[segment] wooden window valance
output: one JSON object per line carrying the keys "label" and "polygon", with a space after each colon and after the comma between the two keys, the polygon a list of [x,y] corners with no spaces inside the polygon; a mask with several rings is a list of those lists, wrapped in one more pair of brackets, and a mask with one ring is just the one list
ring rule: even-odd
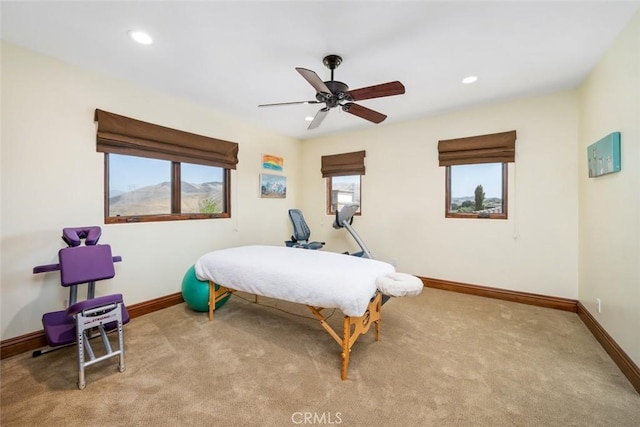
{"label": "wooden window valance", "polygon": [[354,152],[332,155],[322,156],[321,161],[321,170],[323,178],[324,177],[355,175],[365,175],[365,161],[366,151],[357,151],[359,152]]}
{"label": "wooden window valance", "polygon": [[95,114],[95,119],[98,123],[97,138],[97,151],[102,152],[138,156],[180,162],[184,162],[232,169],[236,169],[238,151],[239,147],[237,143],[199,135],[169,128],[96,109]]}
{"label": "wooden window valance", "polygon": [[439,165],[444,166],[485,163],[494,163],[515,162],[515,152],[516,130],[513,131],[470,137],[446,140],[440,140],[438,143],[439,159]]}

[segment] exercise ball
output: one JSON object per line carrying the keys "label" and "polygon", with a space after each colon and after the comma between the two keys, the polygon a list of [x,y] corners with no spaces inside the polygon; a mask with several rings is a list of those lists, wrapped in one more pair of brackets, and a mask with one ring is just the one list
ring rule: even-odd
{"label": "exercise ball", "polygon": [[[197,277],[195,273],[195,266],[191,266],[186,272],[182,281],[182,295],[187,305],[196,311],[204,312],[208,311],[209,291],[209,282],[200,280]],[[231,295],[230,294],[220,300],[215,305],[215,309],[217,309],[224,305]],[[215,284],[215,290],[219,290],[219,285]]]}

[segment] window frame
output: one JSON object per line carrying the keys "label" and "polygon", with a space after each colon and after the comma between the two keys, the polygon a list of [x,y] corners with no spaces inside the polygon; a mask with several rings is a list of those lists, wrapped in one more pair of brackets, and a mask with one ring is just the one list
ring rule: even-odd
{"label": "window frame", "polygon": [[[109,153],[104,152],[104,220],[105,224],[113,224],[147,222],[172,221],[206,219],[231,218],[231,170],[228,168],[223,168],[223,185],[224,191],[223,206],[223,212],[219,213],[181,213],[181,163],[194,164],[196,163],[172,161],[169,159],[171,171],[171,214],[155,214],[124,216],[109,216],[109,183],[110,179],[109,158]],[[128,156],[143,158],[145,157],[128,154],[123,154]]]}
{"label": "window frame", "polygon": [[496,213],[483,214],[473,213],[464,213],[450,212],[449,209],[451,205],[451,167],[456,165],[449,165],[445,167],[445,218],[485,219],[508,219],[508,162],[494,162],[497,163],[502,163],[502,213]]}
{"label": "window frame", "polygon": [[360,216],[362,209],[362,174],[355,174],[351,175],[346,175],[326,176],[326,215],[335,216],[337,211],[332,211],[332,195],[333,189],[332,182],[334,177],[349,176],[359,176],[359,195],[358,202],[360,206],[354,216]]}

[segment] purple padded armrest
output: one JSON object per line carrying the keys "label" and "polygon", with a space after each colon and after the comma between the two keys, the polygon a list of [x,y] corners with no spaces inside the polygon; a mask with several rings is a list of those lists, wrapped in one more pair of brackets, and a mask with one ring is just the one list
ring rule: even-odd
{"label": "purple padded armrest", "polygon": [[114,295],[109,295],[95,298],[78,302],[68,307],[66,311],[67,316],[72,316],[83,311],[99,307],[108,305],[114,303],[123,303],[123,298],[121,294],[112,294]]}
{"label": "purple padded armrest", "polygon": [[71,247],[75,247],[81,245],[81,239],[85,239],[85,245],[96,245],[101,235],[101,228],[98,226],[90,226],[86,227],[63,228],[63,232],[62,239]]}
{"label": "purple padded armrest", "polygon": [[[73,318],[73,316],[83,311],[103,306],[109,305],[113,303],[122,303],[121,307],[122,317],[122,323],[126,324],[131,320],[127,309],[124,303],[122,294],[113,294],[79,302],[68,307],[65,313],[68,318]],[[105,325],[108,331],[117,327],[117,322],[110,322]]]}
{"label": "purple padded armrest", "polygon": [[110,245],[96,245],[94,246],[80,246],[61,249],[59,253],[61,284],[64,286],[68,286],[111,278],[115,276],[115,270]]}

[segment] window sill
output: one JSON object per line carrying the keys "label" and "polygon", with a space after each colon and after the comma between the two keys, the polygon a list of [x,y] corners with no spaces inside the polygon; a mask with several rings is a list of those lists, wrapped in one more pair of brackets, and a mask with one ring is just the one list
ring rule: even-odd
{"label": "window sill", "polygon": [[149,222],[172,221],[193,220],[208,219],[231,218],[230,214],[226,213],[221,213],[217,214],[179,214],[157,215],[124,216],[109,217],[105,218],[105,224],[113,224],[132,223]]}
{"label": "window sill", "polygon": [[447,212],[444,218],[453,218],[476,219],[508,219],[506,214],[495,213],[489,214],[476,214],[472,213],[468,214],[457,213],[453,213]]}

